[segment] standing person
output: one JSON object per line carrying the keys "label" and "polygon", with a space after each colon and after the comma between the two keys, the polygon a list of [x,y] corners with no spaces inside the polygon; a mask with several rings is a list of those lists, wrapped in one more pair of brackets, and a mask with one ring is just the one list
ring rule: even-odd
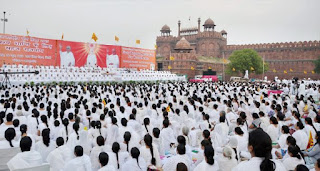
{"label": "standing person", "polygon": [[64,166],[63,171],[69,171],[73,170],[80,171],[91,171],[91,162],[89,156],[83,153],[83,148],[81,146],[77,146],[74,148],[74,152],[75,158],[66,163],[65,168]]}
{"label": "standing person", "polygon": [[114,48],[112,49],[112,53],[113,54],[109,55],[109,49],[107,49],[107,51],[106,64],[107,68],[119,68],[119,58],[117,54],[116,53],[116,49]]}
{"label": "standing person", "polygon": [[60,66],[63,67],[71,66],[75,66],[75,59],[73,54],[71,50],[71,47],[69,46],[66,47],[66,51],[63,52],[62,50],[62,46],[61,44],[59,45],[60,49]]}
{"label": "standing person", "polygon": [[285,170],[285,168],[281,162],[275,160],[271,160],[272,156],[271,153],[272,147],[272,143],[271,139],[267,133],[266,133],[261,129],[257,129],[251,132],[250,132],[249,136],[248,149],[251,154],[252,158],[248,161],[244,161],[238,164],[233,170],[234,171],[252,170],[271,171],[281,171]]}
{"label": "standing person", "polygon": [[39,152],[33,150],[31,151],[32,142],[31,138],[26,136],[27,137],[22,137],[20,144],[21,153],[19,153],[10,160],[7,164],[7,165],[10,170],[23,169],[29,168],[32,167],[39,166],[43,164],[43,161],[41,156]]}
{"label": "standing person", "polygon": [[86,67],[87,66],[93,67],[96,66],[97,62],[97,58],[95,53],[95,49],[97,45],[96,45],[93,43],[89,43],[89,53],[87,57],[86,63]]}

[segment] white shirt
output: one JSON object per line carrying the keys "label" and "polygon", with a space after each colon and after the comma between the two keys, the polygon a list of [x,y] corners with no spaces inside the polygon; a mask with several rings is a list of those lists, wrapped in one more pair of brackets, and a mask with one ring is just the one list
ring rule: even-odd
{"label": "white shirt", "polygon": [[78,157],[77,157],[73,159],[66,163],[66,164],[63,170],[66,171],[70,171],[74,170],[79,171],[91,171],[91,162],[89,157],[85,154],[82,155],[84,156]]}
{"label": "white shirt", "polygon": [[64,52],[60,51],[60,64],[61,68],[62,66],[66,67],[70,65],[71,66],[75,66],[75,59],[73,53],[71,52],[68,53],[67,51]]}
{"label": "white shirt", "polygon": [[119,68],[119,59],[118,55],[107,55],[107,59],[106,62],[107,68]]}
{"label": "white shirt", "polygon": [[193,171],[218,171],[219,169],[218,163],[216,160],[213,165],[208,164],[204,159]]}
{"label": "white shirt", "polygon": [[[232,171],[247,171],[251,170],[258,171],[260,170],[260,164],[262,163],[263,159],[263,158],[258,157],[254,157],[247,161],[244,161],[238,164]],[[283,164],[280,162],[276,160],[271,160],[274,162],[275,162],[276,167],[275,171],[284,171],[286,170]]]}
{"label": "white shirt", "polygon": [[7,163],[8,167],[10,170],[23,169],[31,167],[39,166],[43,164],[42,159],[42,158],[39,152],[35,151],[28,151],[20,153],[19,153],[15,156]]}
{"label": "white shirt", "polygon": [[295,170],[296,166],[300,164],[303,164],[304,166],[305,163],[303,159],[301,159],[303,158],[299,159],[295,157],[290,157],[286,158],[283,162],[283,164],[287,170]]}
{"label": "white shirt", "polygon": [[65,166],[66,162],[70,161],[72,159],[73,155],[71,151],[66,145],[63,145],[55,149],[51,152],[49,154],[46,160],[47,160],[48,164],[49,163],[52,170],[53,171],[60,171]]}
{"label": "white shirt", "polygon": [[[136,159],[132,158],[131,158],[123,164],[123,166],[121,170],[124,171],[143,171],[147,170],[147,166],[146,163],[142,157],[140,157],[139,156],[138,161]],[[138,164],[139,161],[139,166]]]}

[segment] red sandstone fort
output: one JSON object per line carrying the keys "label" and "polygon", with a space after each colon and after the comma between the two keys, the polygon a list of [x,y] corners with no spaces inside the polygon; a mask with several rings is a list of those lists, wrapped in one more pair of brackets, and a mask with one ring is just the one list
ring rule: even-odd
{"label": "red sandstone fort", "polygon": [[[157,57],[157,66],[158,70],[169,70],[174,73],[187,75],[189,79],[192,78],[196,75],[202,75],[203,71],[210,69],[217,72],[217,75],[223,75],[223,68],[226,64],[226,60],[231,55],[233,51],[243,49],[253,49],[259,53],[269,65],[269,70],[263,74],[270,79],[274,79],[275,75],[280,78],[292,79],[294,77],[301,79],[305,78],[320,79],[320,75],[312,72],[314,68],[314,62],[320,55],[320,41],[307,41],[276,43],[253,44],[237,45],[227,45],[227,32],[223,30],[219,32],[215,30],[215,23],[211,18],[207,19],[203,25],[203,31],[201,31],[201,21],[199,17],[197,27],[187,28],[181,28],[181,22],[178,20],[178,36],[171,35],[170,26],[164,25],[160,31],[162,35],[157,37],[156,41],[157,47],[156,53]],[[250,78],[256,78],[261,79],[263,75],[250,74]]]}

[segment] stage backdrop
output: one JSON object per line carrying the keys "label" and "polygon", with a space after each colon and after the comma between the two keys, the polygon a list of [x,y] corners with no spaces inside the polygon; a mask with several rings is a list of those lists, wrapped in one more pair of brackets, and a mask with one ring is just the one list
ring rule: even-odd
{"label": "stage backdrop", "polygon": [[[58,51],[57,56],[58,65],[63,66],[75,66],[79,67],[87,65],[89,65],[93,66],[97,65],[101,67],[107,67],[107,61],[110,67],[112,63],[113,64],[116,63],[118,67],[119,67],[121,52],[121,47],[119,46],[107,45],[103,45],[95,43],[72,42],[70,41],[58,41],[57,50]],[[113,56],[116,57],[115,62],[111,63],[109,62],[113,60],[114,59],[111,59]],[[109,61],[106,60],[108,59]]]}
{"label": "stage backdrop", "polygon": [[136,48],[128,47],[122,47],[121,56],[121,68],[137,68],[138,70],[141,69],[154,69],[156,60],[155,55],[155,51],[153,50]]}
{"label": "stage backdrop", "polygon": [[25,36],[20,36],[4,34],[0,34],[0,67],[4,64],[16,64],[35,65],[58,66],[75,66],[79,67],[87,65],[105,67],[116,68],[120,67],[125,68],[150,69],[154,69],[156,59],[155,56],[155,50],[126,47],[99,44],[91,42],[92,43],[77,42],[58,40],[47,39]]}
{"label": "stage backdrop", "polygon": [[8,64],[14,64],[37,65],[56,65],[56,58],[55,54],[56,50],[56,40],[45,39],[26,36],[20,36],[5,34],[0,34],[0,63],[1,65],[5,63]]}

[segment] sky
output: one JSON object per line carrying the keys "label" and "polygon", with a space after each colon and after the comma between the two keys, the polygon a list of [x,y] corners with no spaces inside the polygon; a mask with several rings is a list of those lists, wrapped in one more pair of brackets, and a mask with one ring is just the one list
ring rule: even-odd
{"label": "sky", "polygon": [[[156,37],[160,35],[160,29],[166,23],[171,29],[173,35],[177,36],[177,22],[181,19],[181,27],[193,27],[197,26],[197,20],[200,16],[202,25],[207,18],[211,18],[216,24],[215,30],[220,31],[223,29],[228,32],[228,44],[244,44],[320,40],[320,0],[0,0],[0,18],[3,18],[3,11],[7,12],[6,34],[26,35],[26,30],[29,30],[30,36],[54,39],[61,39],[62,32],[64,35],[64,40],[90,42],[92,33],[96,33],[98,40],[97,42],[103,44],[111,44],[153,49],[156,42]],[[0,24],[0,32],[3,33],[3,21]],[[119,36],[120,42],[115,42],[114,36]],[[142,40],[140,45],[135,44],[136,39]]]}

